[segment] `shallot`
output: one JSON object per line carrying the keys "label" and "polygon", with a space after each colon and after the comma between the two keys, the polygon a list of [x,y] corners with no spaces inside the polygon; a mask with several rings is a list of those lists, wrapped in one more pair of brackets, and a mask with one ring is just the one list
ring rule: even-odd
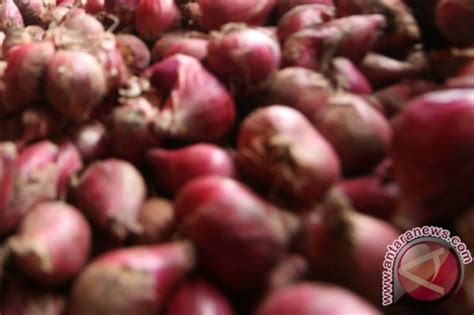
{"label": "shallot", "polygon": [[56,285],[61,284],[69,280],[78,273],[87,260],[91,244],[91,233],[90,228],[84,216],[76,209],[62,202],[47,202],[39,204],[30,211],[21,222],[17,233],[6,241],[15,264],[24,272],[43,284]]}
{"label": "shallot", "polygon": [[138,222],[138,218],[146,193],[146,188],[142,176],[134,166],[127,162],[115,159],[109,159],[92,164],[82,175],[74,188],[74,199],[78,208],[82,210],[95,226],[101,229],[107,234],[117,239],[122,240],[132,235],[140,232],[141,228]]}

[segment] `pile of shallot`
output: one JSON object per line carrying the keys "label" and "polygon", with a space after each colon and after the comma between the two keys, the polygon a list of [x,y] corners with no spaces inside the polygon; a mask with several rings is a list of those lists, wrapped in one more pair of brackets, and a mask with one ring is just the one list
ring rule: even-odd
{"label": "pile of shallot", "polygon": [[463,236],[468,246],[474,242],[474,0],[3,0],[0,4],[0,315],[251,315],[387,314],[439,312],[439,314],[474,313],[474,268],[466,268],[465,280],[455,297],[436,305],[382,306],[382,269],[387,247],[406,229],[424,225],[438,225]]}

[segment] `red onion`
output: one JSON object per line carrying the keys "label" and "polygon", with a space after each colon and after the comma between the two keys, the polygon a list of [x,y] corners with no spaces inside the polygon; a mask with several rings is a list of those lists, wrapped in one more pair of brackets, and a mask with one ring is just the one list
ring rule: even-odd
{"label": "red onion", "polygon": [[328,106],[324,107],[313,121],[318,130],[335,149],[341,161],[344,171],[350,173],[362,173],[368,171],[384,158],[391,138],[391,128],[389,122],[381,114],[362,98],[355,95],[347,94],[337,94],[329,100]]}
{"label": "red onion", "polygon": [[44,15],[46,14],[49,9],[56,6],[56,0],[14,0],[14,1],[21,13],[23,18],[26,25],[35,25],[46,26],[42,24]]}
{"label": "red onion", "polygon": [[295,7],[308,4],[321,4],[334,7],[334,1],[332,0],[279,0],[277,4],[279,12],[283,14],[289,11]]}
{"label": "red onion", "polygon": [[326,314],[340,315],[351,314],[382,314],[379,310],[354,293],[344,288],[331,284],[315,282],[302,282],[278,290],[268,296],[263,300],[256,313],[258,315],[293,314],[303,315]]}
{"label": "red onion", "polygon": [[371,85],[366,78],[360,71],[349,59],[341,57],[336,57],[331,62],[331,76],[337,88],[341,89],[354,94],[365,95],[372,94],[372,89]]}
{"label": "red onion", "polygon": [[155,121],[153,127],[155,132],[166,137],[192,141],[213,141],[223,138],[232,127],[235,117],[235,109],[233,101],[225,87],[213,76],[194,58],[183,55],[176,55],[167,58],[163,61],[154,65],[146,71],[152,85],[162,94],[167,96],[162,109]]}
{"label": "red onion", "polygon": [[4,59],[8,59],[8,53],[21,45],[21,44],[25,44],[33,42],[38,42],[43,40],[44,35],[44,31],[41,27],[37,26],[29,26],[24,28],[11,28],[6,31],[6,36],[2,46],[2,54]]}
{"label": "red onion", "polygon": [[46,93],[49,101],[54,108],[65,116],[79,121],[87,119],[94,108],[99,105],[106,93],[106,78],[103,70],[101,66],[94,57],[87,53],[78,51],[69,51],[61,50],[54,55],[49,63],[46,76]]}
{"label": "red onion", "polygon": [[200,261],[205,269],[223,284],[233,289],[245,289],[254,288],[262,285],[274,265],[283,254],[291,233],[283,220],[282,214],[274,207],[261,199],[245,186],[232,179],[215,176],[207,176],[195,179],[184,187],[177,196],[175,203],[178,219],[185,233],[196,245],[201,255]]}
{"label": "red onion", "polygon": [[244,175],[251,179],[256,184],[266,189],[271,196],[293,204],[310,204],[315,202],[326,193],[329,187],[337,181],[340,171],[339,159],[331,146],[302,114],[289,107],[275,105],[256,110],[243,121],[240,127],[237,144],[238,155],[237,159],[238,164]]}
{"label": "red onion", "polygon": [[16,277],[7,281],[6,286],[2,286],[2,295],[0,298],[0,313],[6,315],[60,315],[64,314],[65,308],[65,300],[63,296],[52,291],[32,285],[31,280],[21,277],[22,278]]}
{"label": "red onion", "polygon": [[304,29],[290,36],[286,41],[283,47],[283,58],[285,66],[300,66],[316,70],[325,69],[330,61],[335,56],[342,56],[347,58],[356,63],[363,59],[366,54],[373,48],[383,26],[385,20],[382,15],[373,14],[375,15],[356,15],[345,18],[337,19],[323,24],[315,28]]}
{"label": "red onion", "polygon": [[184,33],[178,32],[174,32],[166,34],[157,41],[155,43],[152,50],[152,59],[155,63],[167,57],[178,54],[182,54],[190,56],[202,61],[208,56],[208,40],[204,34],[193,32],[188,32]]}
{"label": "red onion", "polygon": [[95,18],[91,15],[86,13],[83,9],[74,8],[68,11],[66,15],[63,18],[60,25],[72,30],[79,32],[84,36],[88,36],[97,35],[101,34],[105,32],[103,25]]}
{"label": "red onion", "polygon": [[190,243],[183,242],[178,242],[162,245],[134,247],[115,250],[100,256],[88,265],[75,281],[70,302],[69,315],[82,315],[101,314],[105,315],[124,314],[158,314],[168,300],[171,293],[179,283],[194,266],[195,262],[193,249]]}
{"label": "red onion", "polygon": [[90,14],[96,14],[101,12],[105,10],[105,0],[87,0],[87,1],[84,8],[87,13]]}
{"label": "red onion", "polygon": [[193,179],[200,176],[211,175],[218,175],[228,177],[234,177],[236,173],[233,160],[229,153],[217,146],[209,144],[201,143],[174,150],[160,149],[153,149],[148,152],[148,160],[153,169],[157,184],[173,194],[175,194],[187,183]]}
{"label": "red onion", "polygon": [[151,129],[151,125],[158,113],[158,108],[155,100],[150,97],[138,97],[136,98],[126,99],[121,106],[114,108],[109,118],[109,131],[110,147],[113,154],[117,157],[136,163],[143,163],[146,151],[160,143],[160,139]]}
{"label": "red onion", "polygon": [[9,238],[7,243],[16,266],[29,275],[43,284],[56,285],[64,283],[78,273],[88,258],[91,242],[91,233],[90,228],[84,216],[76,209],[62,202],[46,202],[36,206],[25,216],[20,225],[17,234]]}
{"label": "red onion", "polygon": [[335,9],[333,5],[313,4],[309,4],[305,5],[299,5],[295,7],[282,16],[278,23],[278,37],[283,42],[292,34],[297,32],[305,28],[316,26],[333,19],[335,15]]}
{"label": "red onion", "polygon": [[179,20],[179,11],[173,0],[160,0],[154,1],[144,0],[140,0],[136,9],[135,27],[140,36],[146,40],[156,40],[162,33],[175,27]]}
{"label": "red onion", "polygon": [[120,240],[127,238],[132,233],[138,233],[140,229],[138,222],[138,218],[146,193],[146,189],[144,181],[141,175],[135,167],[127,162],[121,160],[109,159],[92,164],[82,175],[79,179],[77,185],[74,189],[74,197],[77,207],[85,213],[93,224],[111,236]]}
{"label": "red onion", "polygon": [[402,61],[378,54],[374,53],[369,53],[359,65],[360,70],[373,85],[375,87],[380,88],[394,83],[406,78],[413,78],[421,76],[424,69],[422,65],[418,65],[408,61]]}
{"label": "red onion", "polygon": [[382,102],[385,113],[390,117],[394,116],[403,110],[411,99],[417,96],[431,91],[435,89],[436,87],[435,83],[429,81],[423,80],[413,80],[407,79],[394,84],[389,86],[384,89],[380,90],[375,93],[375,97]]}
{"label": "red onion", "polygon": [[386,181],[374,175],[369,175],[345,180],[339,183],[338,186],[341,190],[350,200],[354,208],[358,211],[386,221],[390,221],[395,210],[399,194],[398,186],[392,181]]}
{"label": "red onion", "polygon": [[5,72],[5,104],[4,112],[9,113],[22,110],[28,105],[40,99],[41,95],[42,82],[47,66],[54,54],[54,48],[52,44],[47,42],[35,43],[24,44],[8,54],[8,65]]}
{"label": "red onion", "polygon": [[395,177],[401,191],[401,200],[397,215],[397,222],[405,227],[431,223],[438,219],[443,219],[472,205],[473,201],[472,195],[473,189],[470,179],[472,177],[470,164],[474,155],[473,147],[474,139],[474,128],[470,122],[474,112],[474,89],[461,89],[428,93],[413,100],[407,106],[396,118],[393,123],[394,133],[391,149],[391,155],[394,161]]}
{"label": "red onion", "polygon": [[400,234],[393,226],[386,222],[373,217],[357,213],[351,209],[349,201],[341,194],[337,190],[333,190],[326,198],[323,204],[311,212],[307,213],[301,218],[303,225],[300,235],[296,242],[297,248],[308,260],[315,277],[323,281],[335,282],[353,290],[375,303],[380,303],[382,295],[382,283],[381,279],[384,258],[387,251],[387,245],[391,244]]}
{"label": "red onion", "polygon": [[290,285],[305,278],[309,273],[309,266],[307,261],[302,256],[291,254],[283,258],[275,267],[272,271],[269,277],[267,287],[267,291],[273,291]]}
{"label": "red onion", "polygon": [[472,17],[474,14],[474,0],[440,0],[437,5],[436,10],[436,23],[441,32],[447,39],[455,44],[463,46],[469,46],[474,44],[474,35],[469,30],[474,29],[474,21]]}
{"label": "red onion", "polygon": [[139,243],[150,244],[157,243],[169,240],[174,232],[176,223],[174,207],[172,202],[168,200],[160,198],[151,198],[144,203],[141,209],[139,217],[139,222],[144,229],[139,237]]}
{"label": "red onion", "polygon": [[327,102],[332,92],[331,86],[328,80],[322,75],[311,70],[300,67],[289,67],[273,73],[263,85],[262,98],[262,103],[267,105],[278,104],[284,104],[293,107],[305,115],[308,119],[312,119]]}
{"label": "red onion", "polygon": [[203,279],[193,279],[186,282],[179,288],[170,301],[167,313],[169,315],[193,315],[197,314],[216,315],[231,315],[235,314],[231,306],[225,296],[215,287]]}
{"label": "red onion", "polygon": [[222,28],[221,32],[213,32],[209,41],[207,62],[209,69],[217,75],[232,83],[239,85],[248,85],[256,83],[264,79],[270,74],[279,68],[281,55],[279,46],[277,41],[256,29],[249,28],[240,24],[228,24]]}
{"label": "red onion", "polygon": [[58,192],[60,196],[65,196],[70,187],[72,179],[83,167],[83,165],[80,153],[73,143],[66,140],[62,140],[59,145],[59,151],[57,159],[57,164],[60,169],[60,172],[58,182]]}
{"label": "red onion", "polygon": [[23,19],[21,14],[18,8],[15,4],[13,0],[4,0],[0,6],[0,31],[6,31],[10,28],[14,28],[18,27],[20,28],[24,27]]}
{"label": "red onion", "polygon": [[277,2],[274,0],[253,0],[255,1],[239,0],[230,1],[226,0],[197,0],[198,10],[197,23],[206,30],[215,30],[228,23],[233,22],[240,22],[252,25],[263,25],[266,21],[269,14]]}
{"label": "red onion", "polygon": [[55,199],[57,196],[57,186],[59,174],[59,168],[56,164],[58,153],[58,147],[48,141],[43,141],[28,146],[22,150],[17,159],[15,152],[9,149],[2,157],[2,163],[5,171],[0,180],[0,234],[6,233],[12,230],[19,222],[24,215],[34,206],[40,202]]}
{"label": "red onion", "polygon": [[132,23],[135,18],[135,14],[140,0],[104,0],[104,5],[106,12],[110,13],[118,17],[121,23],[125,25]]}
{"label": "red onion", "polygon": [[387,24],[383,36],[378,37],[377,50],[382,52],[391,56],[402,58],[407,54],[420,39],[420,31],[416,21],[406,4],[401,0],[382,0],[378,1],[364,0],[337,0],[336,4],[338,15],[343,16],[348,16],[356,14],[384,14]]}
{"label": "red onion", "polygon": [[149,66],[151,56],[148,48],[144,42],[139,38],[133,35],[129,34],[117,34],[116,37],[117,43],[117,47],[120,52],[125,63],[132,73],[137,75],[144,69]]}
{"label": "red onion", "polygon": [[90,161],[104,158],[107,154],[109,147],[105,126],[101,123],[97,121],[92,121],[80,125],[71,131],[71,140],[79,151],[83,160]]}

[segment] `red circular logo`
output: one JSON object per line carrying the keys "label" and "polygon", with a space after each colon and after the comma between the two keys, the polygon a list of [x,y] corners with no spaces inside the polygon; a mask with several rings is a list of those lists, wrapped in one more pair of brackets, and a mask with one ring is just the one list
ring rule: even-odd
{"label": "red circular logo", "polygon": [[423,241],[415,244],[406,249],[403,253],[398,263],[397,270],[400,285],[409,296],[418,300],[425,301],[434,301],[446,297],[456,290],[462,276],[462,272],[458,257],[453,249],[441,243],[433,241]]}

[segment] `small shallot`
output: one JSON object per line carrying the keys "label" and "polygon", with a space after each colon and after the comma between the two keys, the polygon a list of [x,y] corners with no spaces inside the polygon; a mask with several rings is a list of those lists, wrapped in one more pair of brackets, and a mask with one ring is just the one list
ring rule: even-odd
{"label": "small shallot", "polygon": [[77,207],[82,210],[93,224],[109,235],[119,240],[123,240],[135,233],[139,233],[141,229],[138,223],[138,218],[146,193],[146,189],[143,177],[134,166],[127,162],[115,159],[108,159],[93,164],[82,174],[74,188],[74,197]]}
{"label": "small shallot", "polygon": [[302,114],[290,107],[275,105],[259,109],[250,114],[242,123],[239,132],[237,144],[238,154],[237,158],[238,164],[243,174],[259,186],[266,189],[271,198],[283,199],[291,204],[310,204],[315,202],[326,193],[330,186],[338,180],[340,173],[340,165],[339,160],[333,148]]}
{"label": "small shallot", "polygon": [[78,210],[62,202],[46,202],[39,204],[30,211],[21,222],[17,234],[8,239],[7,245],[14,262],[21,270],[41,283],[51,285],[63,284],[77,274],[88,258],[91,244],[91,233],[89,225],[82,213]]}

